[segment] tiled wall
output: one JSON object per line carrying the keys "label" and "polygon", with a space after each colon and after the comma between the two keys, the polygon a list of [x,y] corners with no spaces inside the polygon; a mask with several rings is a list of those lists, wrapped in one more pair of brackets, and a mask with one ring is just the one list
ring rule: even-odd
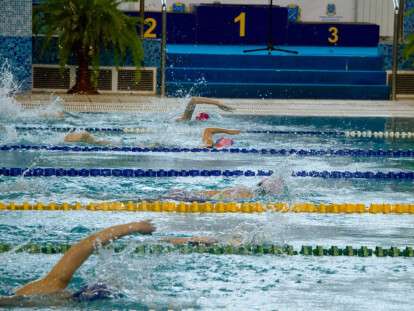
{"label": "tiled wall", "polygon": [[21,87],[21,91],[30,90],[31,86],[32,72],[32,0],[0,0],[0,66],[7,61]]}
{"label": "tiled wall", "polygon": [[[43,42],[42,37],[33,37],[33,64],[58,64],[58,54],[56,42],[52,42],[49,47],[45,50],[43,50]],[[146,39],[143,42],[144,55],[144,59],[143,66],[148,67],[160,67],[160,55],[161,51],[160,44],[160,40]],[[115,66],[114,61],[113,54],[109,52],[102,52],[100,59],[100,66]],[[121,66],[134,66],[131,58],[127,57],[124,64]],[[69,64],[72,65],[76,64],[76,60],[72,57],[69,61]]]}
{"label": "tiled wall", "polygon": [[[404,22],[404,28],[405,36],[407,36],[409,34],[414,32],[414,14],[405,17]],[[406,0],[406,10],[407,12],[410,10],[414,9],[414,0]]]}
{"label": "tiled wall", "polygon": [[[391,70],[392,66],[392,58],[393,48],[392,44],[380,44],[379,46],[380,52],[384,57],[384,68],[387,70]],[[403,56],[403,52],[404,46],[403,44],[401,47],[400,45],[399,56],[399,69],[402,70],[412,70],[414,69],[413,60],[409,59],[405,59]]]}
{"label": "tiled wall", "polygon": [[[384,66],[386,70],[390,70],[392,67],[392,53],[393,51],[391,43],[384,43],[379,46],[381,52],[384,57]],[[404,45],[401,44],[399,54],[399,69],[404,70],[414,70],[414,60],[409,58],[408,60],[403,57],[403,53]],[[414,14],[409,16],[405,16],[404,21],[404,35],[405,37],[410,34],[414,33]],[[414,8],[414,0],[406,0],[406,12]]]}

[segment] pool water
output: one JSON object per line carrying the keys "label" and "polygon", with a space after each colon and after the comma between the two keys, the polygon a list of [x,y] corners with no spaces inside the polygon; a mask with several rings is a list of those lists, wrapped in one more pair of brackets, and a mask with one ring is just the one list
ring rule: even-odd
{"label": "pool water", "polygon": [[[124,239],[130,247],[118,254],[109,249],[103,249],[89,259],[76,274],[69,288],[75,291],[83,284],[103,282],[122,294],[122,298],[81,304],[68,304],[65,308],[125,309],[282,310],[365,310],[372,308],[379,310],[412,310],[414,261],[410,258],[270,256],[252,256],[199,254],[137,255],[132,251],[138,243],[151,243],[165,236],[214,236],[226,244],[236,233],[246,243],[290,244],[299,249],[301,245],[376,246],[412,246],[414,242],[414,223],[411,215],[334,215],[265,213],[261,214],[168,214],[76,211],[68,212],[35,212],[1,211],[0,216],[0,242],[16,245],[51,242],[73,243],[93,232],[111,225],[152,218],[158,230],[152,237],[131,236]],[[293,178],[291,172],[300,170],[333,171],[408,171],[414,168],[412,158],[311,157],[213,153],[155,153],[16,151],[0,151],[1,167],[125,168],[160,169],[210,169],[271,170],[284,181],[284,191],[255,198],[264,202],[290,202],[413,203],[413,181]],[[245,130],[337,131],[354,130],[383,131],[396,122],[382,118],[336,118],[221,116],[212,108],[212,119],[205,123],[178,123],[173,121],[179,114],[124,113],[112,114],[75,113],[62,119],[46,118],[43,111],[25,111],[8,107],[7,113],[0,114],[0,144],[62,145],[65,133],[49,131],[19,131],[15,126],[109,127],[146,127],[150,133],[139,134],[93,133],[99,138],[109,140],[119,146],[197,147],[201,145],[201,134],[204,127],[220,127]],[[0,202],[81,202],[157,200],[173,190],[199,191],[240,186],[253,187],[262,177],[199,177],[143,178],[137,179],[106,177],[49,177],[29,178],[0,176]],[[402,140],[241,133],[235,137],[236,147],[244,148],[303,149],[413,149],[414,141]],[[0,254],[0,295],[10,294],[18,287],[45,274],[62,255],[30,254],[7,252]],[[53,103],[48,111],[60,110],[59,104]]]}

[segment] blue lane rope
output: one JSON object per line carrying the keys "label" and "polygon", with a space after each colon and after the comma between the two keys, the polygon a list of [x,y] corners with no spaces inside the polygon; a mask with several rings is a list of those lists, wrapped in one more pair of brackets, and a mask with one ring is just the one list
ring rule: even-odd
{"label": "blue lane rope", "polygon": [[269,170],[268,171],[260,170],[256,171],[252,170],[222,170],[218,169],[210,170],[204,170],[192,169],[186,170],[162,169],[154,170],[150,169],[146,170],[140,169],[127,169],[121,168],[117,169],[103,168],[43,168],[38,167],[34,168],[20,168],[14,167],[8,168],[4,167],[0,169],[0,176],[6,176],[41,177],[48,177],[52,176],[61,177],[67,176],[72,177],[121,177],[134,178],[157,177],[223,177],[242,177],[265,176],[269,176],[273,175],[273,171]]}
{"label": "blue lane rope", "polygon": [[[18,168],[14,167],[8,168],[4,167],[0,169],[0,176],[46,177],[54,176],[61,177],[65,176],[74,177],[78,176],[81,177],[133,177],[137,178],[148,177],[219,177],[236,177],[269,176],[273,175],[273,171],[269,170],[268,171],[260,170],[256,171],[250,170],[200,170],[196,169],[184,170],[168,170],[162,169],[156,170],[150,169],[146,170],[140,169],[126,169],[122,168],[116,169],[88,168],[81,168],[77,169],[73,168]],[[371,179],[394,180],[414,180],[414,171],[394,171],[386,172],[358,171],[354,172],[346,171],[297,171],[292,173],[292,177],[305,177],[339,179]]]}
{"label": "blue lane rope", "polygon": [[155,153],[163,152],[170,153],[230,153],[253,154],[258,154],[280,156],[299,156],[303,157],[322,156],[349,157],[362,157],[369,158],[373,157],[380,158],[414,158],[414,150],[387,150],[339,149],[335,150],[331,149],[311,149],[307,150],[301,149],[266,149],[244,148],[215,149],[203,148],[153,147],[155,148],[137,147],[113,147],[91,146],[44,145],[0,145],[0,151],[29,150],[42,150],[51,151],[74,152],[121,152],[144,153],[150,152]]}
{"label": "blue lane rope", "polygon": [[388,180],[414,180],[414,171],[391,171],[387,172],[357,171],[353,172],[347,171],[297,171],[292,173],[292,177],[310,177],[314,178],[337,179],[365,179]]}

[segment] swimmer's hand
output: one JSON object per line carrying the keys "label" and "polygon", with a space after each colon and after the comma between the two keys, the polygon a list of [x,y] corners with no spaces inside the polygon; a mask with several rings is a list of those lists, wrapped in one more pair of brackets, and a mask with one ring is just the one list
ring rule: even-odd
{"label": "swimmer's hand", "polygon": [[156,229],[156,227],[152,224],[150,220],[146,221],[144,221],[133,223],[134,229],[141,234],[145,235],[149,235],[153,233]]}

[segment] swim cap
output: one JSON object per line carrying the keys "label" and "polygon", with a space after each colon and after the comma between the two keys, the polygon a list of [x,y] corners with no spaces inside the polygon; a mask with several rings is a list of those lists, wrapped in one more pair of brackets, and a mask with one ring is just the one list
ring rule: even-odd
{"label": "swim cap", "polygon": [[100,299],[105,299],[112,298],[113,296],[110,289],[109,290],[108,286],[102,283],[97,283],[91,286],[85,286],[75,293],[74,293],[72,297],[76,300],[81,302],[88,301],[94,301]]}
{"label": "swim cap", "polygon": [[215,147],[218,148],[224,148],[232,146],[234,143],[234,141],[233,140],[229,138],[223,138],[225,137],[218,139],[215,144]]}
{"label": "swim cap", "polygon": [[200,113],[196,116],[196,120],[201,121],[207,121],[209,119],[209,115],[206,113],[202,112]]}

